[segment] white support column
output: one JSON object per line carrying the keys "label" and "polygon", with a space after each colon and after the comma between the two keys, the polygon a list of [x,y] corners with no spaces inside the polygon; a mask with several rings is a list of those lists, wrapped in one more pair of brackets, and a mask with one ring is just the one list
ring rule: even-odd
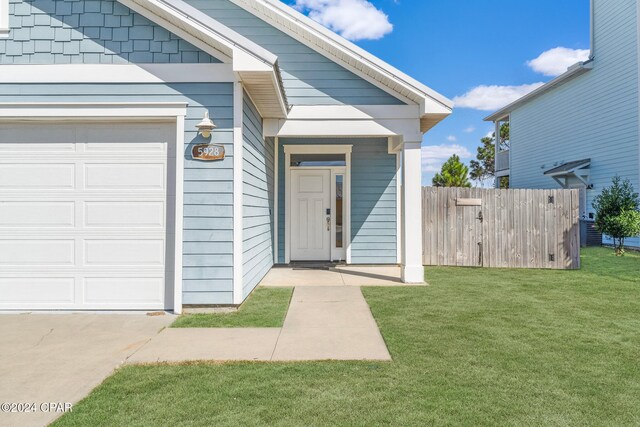
{"label": "white support column", "polygon": [[422,183],[421,160],[421,142],[405,142],[402,151],[403,164],[402,169],[403,182],[402,189],[402,236],[401,240],[402,252],[402,281],[406,283],[424,283],[422,236]]}
{"label": "white support column", "polygon": [[233,163],[234,167],[233,172],[233,228],[233,301],[235,305],[241,304],[243,300],[243,193],[243,87],[241,82],[235,82],[234,87],[233,100],[234,104],[233,125]]}
{"label": "white support column", "polygon": [[402,201],[401,203],[402,198],[401,191],[402,193],[402,152],[398,151],[396,154],[396,212],[397,223],[396,226],[397,242],[396,246],[397,254],[397,263],[401,264],[402,262]]}
{"label": "white support column", "polygon": [[274,193],[273,224],[273,228],[274,240],[273,244],[274,254],[274,264],[279,264],[279,243],[278,239],[279,233],[279,162],[279,138],[274,136]]}

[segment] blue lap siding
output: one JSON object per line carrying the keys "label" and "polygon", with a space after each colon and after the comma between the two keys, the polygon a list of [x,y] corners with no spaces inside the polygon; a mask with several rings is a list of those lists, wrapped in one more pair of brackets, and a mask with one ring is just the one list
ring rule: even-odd
{"label": "blue lap siding", "polygon": [[[183,299],[184,304],[233,304],[232,266],[233,210],[233,85],[229,83],[189,83],[185,84],[14,84],[0,84],[0,102],[188,102],[185,122],[184,218]],[[212,137],[213,143],[224,144],[227,156],[224,161],[204,163],[191,160],[189,155],[191,144],[204,142],[197,134],[195,126],[202,118],[205,111],[209,111],[218,126]]]}
{"label": "blue lap siding", "polygon": [[334,138],[328,139],[280,138],[278,150],[279,155],[278,236],[278,263],[285,263],[285,164],[284,145],[346,144],[353,145],[351,165],[351,251],[353,264],[397,264],[397,219],[396,204],[397,198],[396,175],[396,156],[388,153],[387,138],[348,139]]}
{"label": "blue lap siding", "polygon": [[273,265],[273,233],[272,220],[274,193],[274,153],[273,140],[264,138],[262,134],[262,120],[256,108],[245,93],[243,105],[243,245],[243,298],[247,297]]}
{"label": "blue lap siding", "polygon": [[278,63],[282,72],[283,83],[288,100],[291,105],[400,105],[404,103],[307,46],[303,44],[228,0],[186,0],[187,3],[212,17],[245,37],[278,56]]}

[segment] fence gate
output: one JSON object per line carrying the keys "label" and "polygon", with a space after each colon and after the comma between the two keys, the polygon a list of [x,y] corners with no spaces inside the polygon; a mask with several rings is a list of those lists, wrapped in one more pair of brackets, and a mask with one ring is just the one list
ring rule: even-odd
{"label": "fence gate", "polygon": [[425,187],[423,191],[424,264],[429,265],[480,267],[530,268],[575,269],[580,267],[579,190],[508,190],[469,188],[447,188]]}

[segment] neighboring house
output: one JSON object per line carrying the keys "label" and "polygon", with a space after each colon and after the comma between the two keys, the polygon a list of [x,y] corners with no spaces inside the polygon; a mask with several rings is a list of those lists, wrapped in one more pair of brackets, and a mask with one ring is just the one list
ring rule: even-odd
{"label": "neighboring house", "polygon": [[[183,305],[239,305],[274,265],[298,260],[341,261],[352,264],[401,264],[404,282],[423,282],[421,230],[421,145],[423,134],[452,112],[449,100],[276,0],[86,0],[0,0],[0,309],[99,309],[182,310]],[[216,162],[193,159],[200,154],[218,156]],[[208,135],[206,112],[217,127]],[[197,145],[210,143],[210,150],[198,151]]]}
{"label": "neighboring house", "polygon": [[[571,67],[567,72],[517,101],[486,118],[498,126],[507,120],[510,124],[510,149],[496,152],[496,176],[509,176],[511,188],[579,188],[581,193],[581,217],[592,218],[594,211],[592,205],[594,198],[605,187],[610,186],[612,177],[616,175],[630,179],[636,190],[640,190],[639,56],[640,52],[639,33],[640,3],[635,0],[592,0],[592,28],[591,55],[589,60]],[[640,238],[626,240],[629,246],[640,246]]]}

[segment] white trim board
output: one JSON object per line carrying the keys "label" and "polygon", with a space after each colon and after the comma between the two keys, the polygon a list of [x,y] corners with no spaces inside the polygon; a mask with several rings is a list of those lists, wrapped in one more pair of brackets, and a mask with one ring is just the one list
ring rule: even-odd
{"label": "white trim board", "polygon": [[421,140],[423,135],[420,129],[420,121],[416,119],[346,120],[335,119],[331,120],[295,120],[265,119],[263,126],[265,136],[292,137],[384,137],[403,136],[405,140]]}
{"label": "white trim board", "polygon": [[142,83],[221,82],[235,82],[232,66],[228,64],[124,64],[120,65],[112,64],[56,64],[52,65],[0,65],[0,83]]}
{"label": "white trim board", "polygon": [[0,0],[0,38],[4,38],[8,37],[9,33],[9,0]]}
{"label": "white trim board", "polygon": [[420,113],[418,105],[320,105],[318,106],[292,106],[287,117],[290,120],[357,120],[380,119],[411,119],[416,120],[420,118]]}
{"label": "white trim board", "polygon": [[[291,154],[345,154],[346,166],[337,169],[344,170],[345,179],[344,198],[343,203],[346,205],[345,210],[345,215],[343,227],[344,245],[346,252],[346,263],[351,264],[351,171],[352,145],[300,145],[293,144],[289,145],[284,145],[285,161],[285,244],[285,264],[290,264],[291,260],[290,248],[291,236],[291,216],[290,212],[291,206],[291,196],[290,192],[291,180]],[[330,167],[319,167],[315,169],[333,169]]]}
{"label": "white trim board", "polygon": [[244,101],[243,96],[244,92],[242,83],[234,82],[233,99],[234,106],[233,121],[233,304],[240,305],[243,300],[243,152],[244,148],[243,133],[243,113]]}
{"label": "white trim board", "polygon": [[400,150],[395,152],[396,160],[396,239],[397,261],[398,265],[402,263],[402,205],[401,201],[402,193],[402,151]]}
{"label": "white trim board", "polygon": [[274,241],[273,245],[274,251],[274,264],[279,264],[279,138],[275,136],[274,141],[274,206],[273,219]]}
{"label": "white trim board", "polygon": [[176,130],[175,183],[174,208],[174,252],[173,279],[174,293],[170,296],[173,303],[173,311],[177,314],[182,314],[182,266],[183,216],[184,196],[183,191],[184,159],[182,155],[184,144],[184,119],[186,115],[186,103],[168,103],[164,104],[144,103],[119,104],[113,103],[44,103],[18,104],[2,103],[0,107],[0,116],[3,122],[21,122],[25,112],[29,112],[35,123],[55,119],[58,123],[60,118],[80,123],[87,120],[93,120],[97,117],[103,120],[143,119],[147,120],[156,118],[163,120],[171,117],[175,122]]}
{"label": "white trim board", "polygon": [[45,118],[102,118],[106,117],[111,118],[117,117],[125,119],[142,118],[158,118],[186,116],[186,102],[169,102],[165,103],[137,102],[128,103],[114,102],[97,103],[93,102],[82,103],[64,102],[42,102],[40,103],[0,103],[0,118],[10,118],[14,120],[29,120]]}

